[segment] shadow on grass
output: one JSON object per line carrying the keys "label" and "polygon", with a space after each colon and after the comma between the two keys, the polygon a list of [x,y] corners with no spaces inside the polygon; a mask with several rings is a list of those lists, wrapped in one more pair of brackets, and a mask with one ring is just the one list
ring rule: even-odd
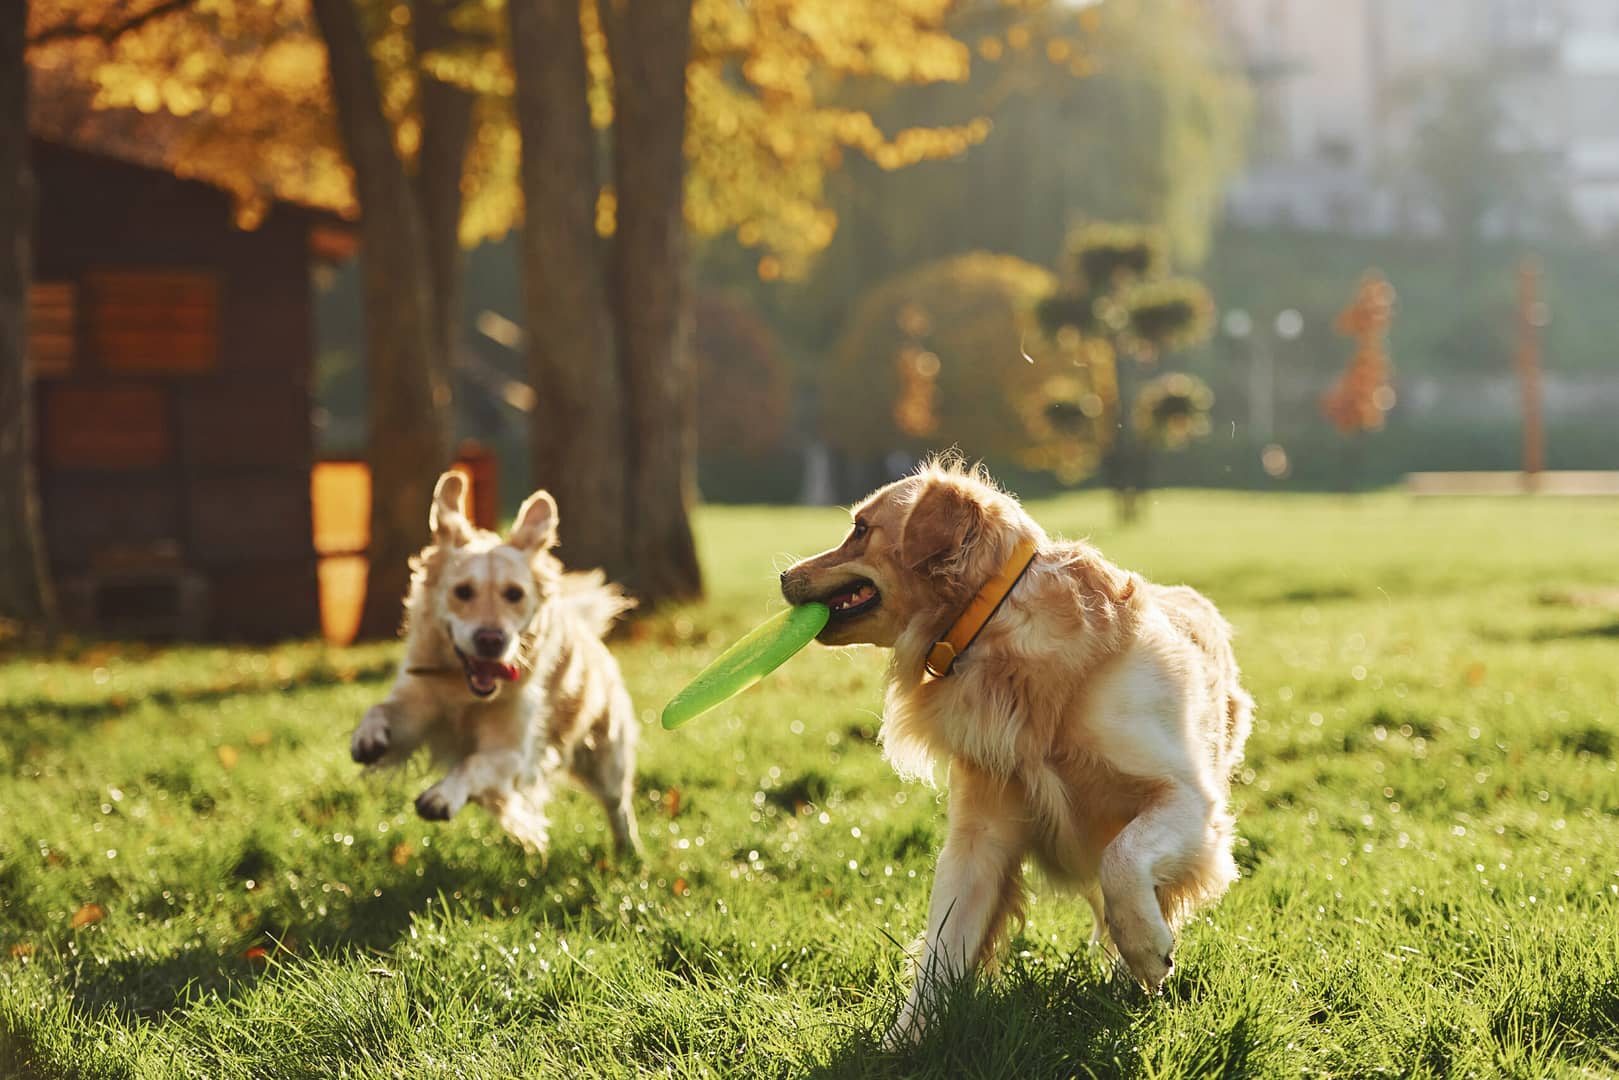
{"label": "shadow on grass", "polygon": [[[62,702],[43,696],[9,698],[0,702],[0,749],[15,755],[47,734],[54,745],[60,745],[64,737],[90,730],[94,724],[123,715],[135,704],[149,704],[165,710],[268,695],[282,695],[295,690],[324,688],[349,683],[365,684],[381,682],[391,677],[397,667],[389,661],[352,668],[315,667],[297,677],[279,680],[253,681],[157,690],[146,694],[114,693],[92,700]],[[78,731],[66,725],[79,725]]]}
{"label": "shadow on grass", "polygon": [[1593,639],[1619,639],[1619,620],[1611,623],[1574,627],[1546,629],[1535,632],[1532,636],[1532,640],[1538,643],[1558,641],[1573,641]]}
{"label": "shadow on grass", "polygon": [[[538,891],[518,893],[513,883],[526,873],[542,884],[548,876],[587,879],[593,860],[575,867],[568,856],[553,857],[550,869],[537,872],[518,863],[527,858],[514,847],[490,857],[454,864],[435,855],[427,856],[420,876],[402,871],[396,882],[356,898],[350,906],[306,919],[284,909],[273,909],[222,950],[193,943],[162,955],[140,952],[120,957],[82,959],[63,978],[77,1009],[92,1015],[110,1015],[126,1025],[134,1019],[159,1020],[188,1010],[200,1001],[230,1001],[298,966],[301,957],[316,955],[323,962],[373,961],[410,935],[418,919],[512,919],[519,895],[524,901],[520,918],[552,923],[588,924],[602,906],[602,896],[593,888],[566,890],[557,898]],[[278,955],[282,963],[265,963]]]}
{"label": "shadow on grass", "polygon": [[[996,979],[963,985],[950,992],[916,1043],[890,1052],[880,1048],[881,1030],[856,1032],[832,1053],[831,1058],[806,1070],[805,1075],[816,1080],[850,1077],[1020,1077],[1084,1075],[1098,1077],[1134,1076],[1140,1072],[1139,1050],[1133,1037],[1134,1015],[1153,1006],[1136,988],[1104,975],[1099,964],[1081,952],[1052,967],[1013,956]],[[880,1013],[885,1026],[899,1013],[896,1000]]]}

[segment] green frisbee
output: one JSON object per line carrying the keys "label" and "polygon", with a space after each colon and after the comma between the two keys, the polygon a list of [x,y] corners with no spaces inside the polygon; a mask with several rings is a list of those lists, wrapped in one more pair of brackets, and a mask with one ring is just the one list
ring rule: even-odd
{"label": "green frisbee", "polygon": [[812,641],[830,619],[830,609],[823,603],[811,602],[786,609],[755,628],[714,660],[666,705],[662,713],[662,726],[670,731],[720,704],[755,684]]}

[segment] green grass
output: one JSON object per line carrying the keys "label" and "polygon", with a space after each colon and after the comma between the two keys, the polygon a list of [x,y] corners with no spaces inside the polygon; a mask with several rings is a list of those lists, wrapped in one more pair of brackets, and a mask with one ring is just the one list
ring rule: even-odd
{"label": "green grass", "polygon": [[[349,730],[384,687],[393,647],[141,650],[85,645],[74,656],[12,658],[0,670],[0,1076],[713,1076],[1616,1075],[1619,1057],[1619,608],[1577,603],[1582,594],[1619,589],[1619,506],[1607,502],[1170,494],[1157,497],[1145,528],[1119,532],[1096,495],[1035,505],[1051,530],[1092,535],[1120,563],[1205,590],[1230,616],[1259,714],[1237,793],[1242,881],[1186,929],[1166,993],[1152,1000],[1116,983],[1084,953],[1088,909],[1035,881],[1036,903],[999,976],[953,999],[948,1018],[914,1052],[884,1056],[875,1046],[908,982],[901,947],[920,932],[946,796],[893,778],[876,745],[883,655],[810,650],[737,702],[670,734],[655,726],[655,710],[720,646],[773,610],[775,565],[833,542],[847,520],[832,510],[707,509],[699,521],[710,577],[709,604],[647,620],[617,649],[646,723],[636,803],[649,856],[640,867],[610,865],[601,813],[578,793],[559,800],[550,860],[525,855],[474,808],[444,826],[417,821],[409,805],[425,773],[367,782],[346,755]],[[73,928],[85,904],[100,904],[105,918]]]}

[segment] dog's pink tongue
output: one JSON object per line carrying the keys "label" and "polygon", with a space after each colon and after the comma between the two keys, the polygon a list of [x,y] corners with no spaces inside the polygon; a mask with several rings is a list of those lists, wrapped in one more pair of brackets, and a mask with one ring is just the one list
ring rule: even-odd
{"label": "dog's pink tongue", "polygon": [[518,668],[514,664],[496,661],[474,660],[472,666],[475,674],[484,679],[503,679],[507,681],[515,681],[519,674]]}

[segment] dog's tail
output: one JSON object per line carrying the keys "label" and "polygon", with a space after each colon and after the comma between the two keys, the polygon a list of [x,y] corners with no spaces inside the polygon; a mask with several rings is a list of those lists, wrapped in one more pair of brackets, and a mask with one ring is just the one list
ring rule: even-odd
{"label": "dog's tail", "polygon": [[616,620],[637,605],[636,601],[624,593],[620,586],[607,581],[603,570],[596,569],[584,572],[569,572],[563,575],[560,599],[570,607],[586,628],[597,637],[605,636]]}

